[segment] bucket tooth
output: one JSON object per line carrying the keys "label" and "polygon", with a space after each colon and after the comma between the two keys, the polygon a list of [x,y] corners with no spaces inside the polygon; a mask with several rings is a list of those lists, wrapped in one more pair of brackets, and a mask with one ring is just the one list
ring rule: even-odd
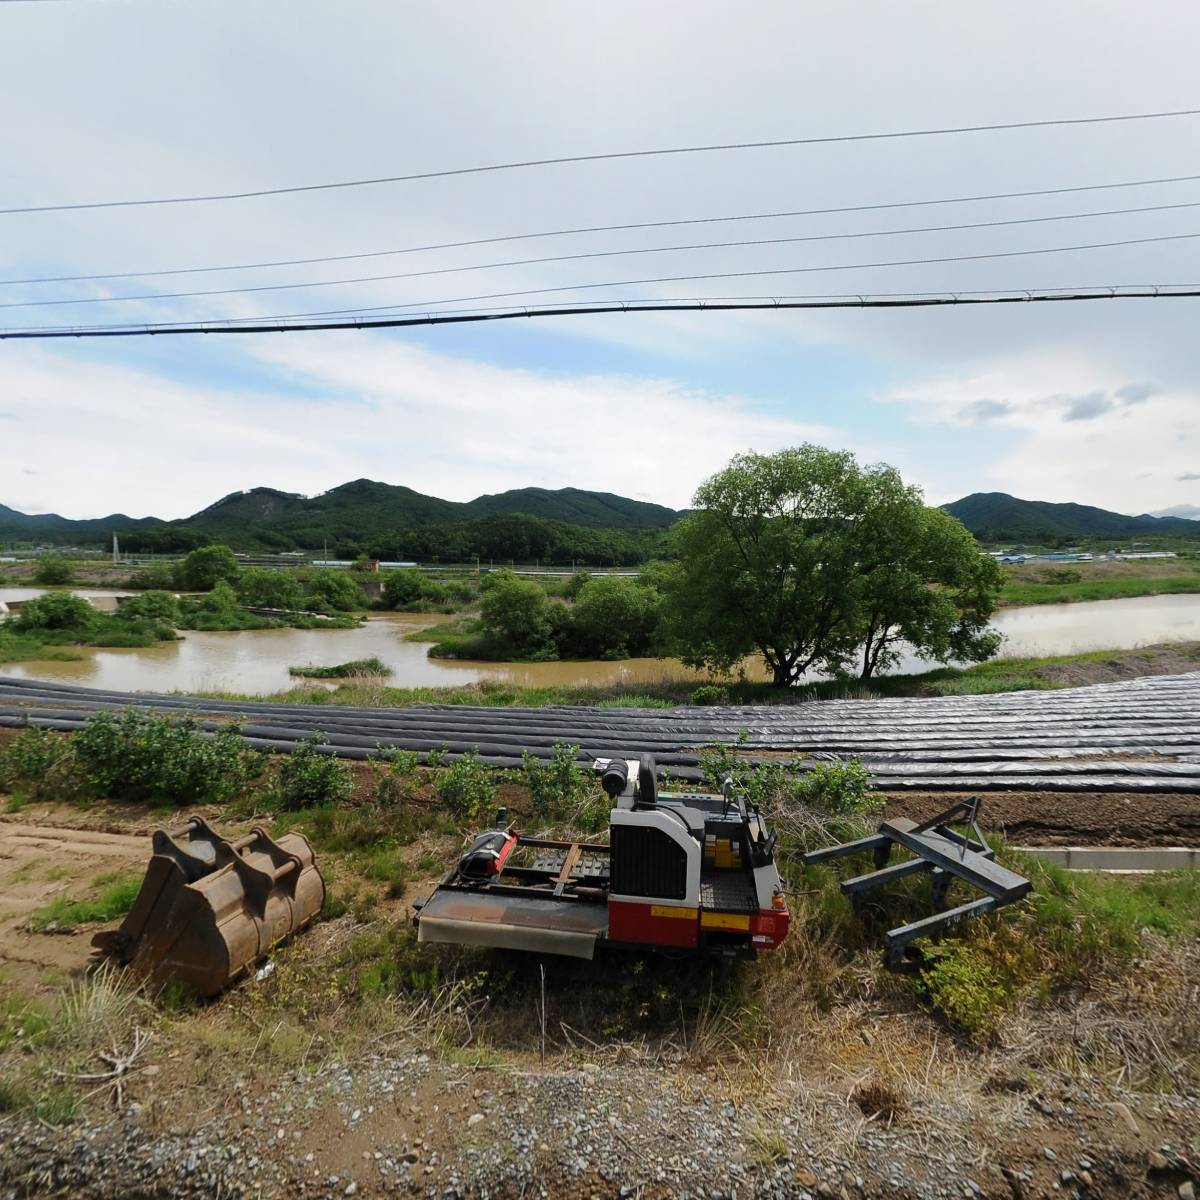
{"label": "bucket tooth", "polygon": [[236,840],[225,839],[198,816],[176,831],[158,830],[153,837],[153,853],[134,905],[119,929],[97,934],[92,943],[98,952],[129,968],[132,974],[157,988],[173,981],[204,997],[214,995],[282,940],[313,920],[324,904],[325,886],[306,838],[293,832],[274,840],[261,827]]}

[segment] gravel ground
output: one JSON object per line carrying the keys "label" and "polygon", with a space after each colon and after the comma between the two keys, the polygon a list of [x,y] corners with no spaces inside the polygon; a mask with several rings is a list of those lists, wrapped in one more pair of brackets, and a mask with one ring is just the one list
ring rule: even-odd
{"label": "gravel ground", "polygon": [[529,1069],[465,1068],[415,1053],[367,1058],[352,1067],[334,1063],[315,1073],[291,1075],[251,1098],[261,1080],[244,1079],[240,1104],[196,1124],[159,1127],[141,1105],[62,1130],[26,1120],[0,1125],[0,1195],[7,1197],[328,1197],[406,1195],[444,1198],[678,1198],[682,1200],[890,1197],[953,1198],[1063,1196],[1188,1196],[1196,1175],[1199,1095],[1150,1098],[1078,1087],[1054,1094],[997,1088],[988,1113],[982,1114],[950,1090],[941,1101],[918,1103],[892,1126],[868,1118],[841,1094],[778,1084],[747,1100],[711,1074],[642,1066]]}

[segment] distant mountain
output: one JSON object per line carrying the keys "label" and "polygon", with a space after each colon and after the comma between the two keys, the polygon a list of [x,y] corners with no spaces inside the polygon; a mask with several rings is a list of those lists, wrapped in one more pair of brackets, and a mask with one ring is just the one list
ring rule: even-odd
{"label": "distant mountain", "polygon": [[650,529],[668,527],[682,514],[661,505],[621,497],[610,493],[594,492],[571,488],[552,490],[537,488],[522,488],[494,495],[482,495],[465,506],[474,513],[480,515],[504,512],[516,512],[590,528]]}
{"label": "distant mountain", "polygon": [[[665,530],[681,515],[670,508],[608,493],[569,488],[554,490],[526,487],[461,503],[426,495],[405,487],[360,478],[312,498],[263,486],[227,495],[189,518],[167,522],[157,518],[134,519],[120,514],[99,520],[73,521],[54,514],[31,516],[0,505],[0,540],[31,540],[57,544],[106,543],[115,531],[126,548],[178,550],[216,540],[244,550],[319,550],[328,544],[331,554],[352,547],[383,547],[385,553],[416,553],[438,541],[435,530],[456,530],[453,545],[485,547],[471,552],[482,553],[497,543],[495,536],[465,536],[504,530],[503,544],[530,544],[536,549],[547,540],[546,524],[587,532],[602,531],[633,535]],[[581,546],[604,545],[604,538],[577,537]],[[537,537],[529,538],[530,521],[539,527]],[[526,526],[523,534],[512,522],[517,519]]]}
{"label": "distant mountain", "polygon": [[137,519],[120,513],[101,518],[82,520],[74,520],[55,514],[25,514],[0,503],[0,540],[43,540],[64,543],[77,539],[90,541],[110,537],[114,530],[133,526],[144,528],[164,525],[164,521],[152,517]]}
{"label": "distant mountain", "polygon": [[1200,536],[1200,522],[1175,515],[1156,516],[1147,514],[1131,516],[1085,505],[1024,500],[1004,493],[973,493],[941,507],[958,519],[981,540],[987,542],[1055,542],[1065,539],[1144,536]]}
{"label": "distant mountain", "polygon": [[1147,515],[1155,517],[1178,517],[1193,520],[1200,520],[1200,505],[1190,505],[1182,504],[1161,510],[1157,510]]}

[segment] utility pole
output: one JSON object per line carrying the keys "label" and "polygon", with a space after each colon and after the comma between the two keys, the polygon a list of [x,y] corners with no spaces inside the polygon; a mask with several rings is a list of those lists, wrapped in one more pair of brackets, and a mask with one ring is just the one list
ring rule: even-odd
{"label": "utility pole", "polygon": [[112,549],[112,561],[113,565],[117,565],[119,561],[119,546],[117,533],[113,532]]}

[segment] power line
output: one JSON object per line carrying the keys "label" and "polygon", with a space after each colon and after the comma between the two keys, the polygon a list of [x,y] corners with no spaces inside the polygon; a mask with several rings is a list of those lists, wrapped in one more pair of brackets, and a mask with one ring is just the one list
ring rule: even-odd
{"label": "power line", "polygon": [[557,286],[446,298],[433,301],[411,302],[287,314],[243,319],[253,321],[289,320],[419,308],[431,310],[447,304],[463,304],[489,300],[509,300],[527,296],[662,283],[689,282],[842,271],[1033,256],[1150,243],[1194,239],[1200,237],[1200,232],[1056,247],[921,259],[716,273],[668,276]]}
{"label": "power line", "polygon": [[1166,285],[1138,290],[1096,289],[1081,292],[1071,291],[935,295],[915,294],[899,297],[852,297],[818,300],[722,301],[696,300],[612,302],[599,305],[511,309],[491,312],[430,314],[418,316],[281,324],[269,321],[252,324],[206,323],[159,328],[134,326],[0,331],[0,340],[28,340],[209,334],[237,334],[351,329],[366,330],[608,313],[633,313],[699,311],[751,311],[813,309],[890,309],[1135,299],[1200,298],[1200,287],[1193,285]]}
{"label": "power line", "polygon": [[1081,126],[1193,116],[1200,114],[1200,108],[1092,117],[1048,119],[950,127],[709,144],[552,157],[363,179],[209,194],[19,206],[0,209],[0,215],[226,201],[397,183],[570,164],[693,154],[952,135],[1034,128]]}
{"label": "power line", "polygon": [[[820,235],[593,252],[400,273],[294,283],[123,296],[0,302],[0,309],[140,302],[297,290],[407,279],[585,259],[694,250],[755,246],[979,228],[1113,214],[1097,213],[930,227],[846,234]],[[738,277],[760,274],[787,274],[918,265],[1123,246],[1200,237],[1200,232],[1040,249],[922,259],[834,265],[712,275],[691,275],[537,289],[533,292],[495,293],[502,297],[534,294],[538,291],[569,291],[592,287],[625,286],[639,283]],[[1185,204],[1155,207],[1191,208],[1200,206],[1200,201]]]}
{"label": "power line", "polygon": [[[801,210],[619,224],[541,231],[352,254],[198,267],[0,280],[0,286],[22,286],[46,283],[104,281],[131,278],[147,278],[330,263],[579,234],[785,218],[953,204],[1145,186],[1200,180],[1200,174],[1156,179],[971,196]],[[695,248],[766,243],[770,241],[819,240],[950,230],[1160,211],[1197,206],[1197,201],[1064,215],[909,229],[795,238],[765,239],[759,242],[714,243]],[[605,253],[657,252],[655,250],[601,252]],[[537,259],[524,262],[560,261],[564,259]]]}

